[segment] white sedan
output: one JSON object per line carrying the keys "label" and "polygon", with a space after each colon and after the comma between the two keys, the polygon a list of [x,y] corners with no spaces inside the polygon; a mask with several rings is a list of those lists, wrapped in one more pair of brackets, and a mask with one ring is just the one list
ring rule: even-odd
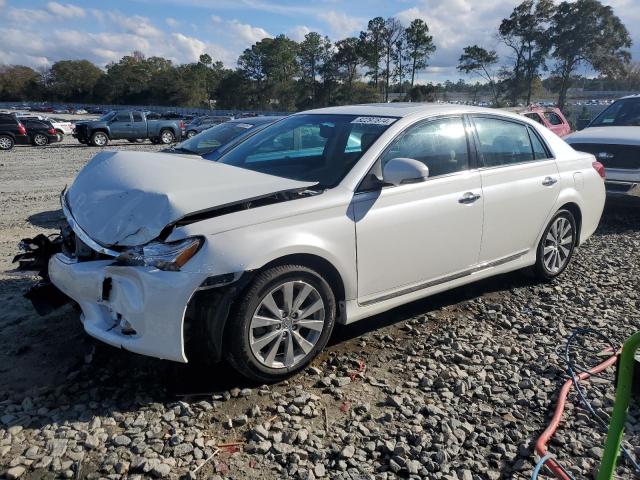
{"label": "white sedan", "polygon": [[605,198],[602,166],[589,154],[576,152],[548,129],[521,116],[500,111],[456,105],[388,104],[336,107],[299,113],[278,121],[227,152],[216,162],[167,154],[119,151],[99,153],[81,172],[62,198],[64,212],[73,233],[65,235],[65,247],[48,261],[51,282],[80,305],[86,332],[109,344],[146,355],[177,361],[228,359],[242,374],[260,381],[276,381],[304,368],[325,346],[336,322],[348,324],[432,294],[497,274],[531,267],[542,280],[551,280],[565,270],[576,247],[589,238],[598,225]]}

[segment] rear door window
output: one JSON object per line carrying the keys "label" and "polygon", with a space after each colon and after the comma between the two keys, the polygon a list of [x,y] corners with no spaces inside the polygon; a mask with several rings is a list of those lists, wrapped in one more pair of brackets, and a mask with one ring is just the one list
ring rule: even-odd
{"label": "rear door window", "polygon": [[488,117],[473,117],[479,142],[479,148],[485,167],[507,166],[534,160],[534,153],[527,126],[523,124],[507,120]]}
{"label": "rear door window", "polygon": [[141,122],[143,121],[142,114],[139,112],[133,112],[132,114],[134,123],[135,122]]}

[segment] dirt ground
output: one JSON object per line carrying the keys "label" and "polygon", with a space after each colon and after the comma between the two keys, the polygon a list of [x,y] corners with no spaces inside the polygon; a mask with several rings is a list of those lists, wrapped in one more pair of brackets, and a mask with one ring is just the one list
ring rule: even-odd
{"label": "dirt ground", "polygon": [[[15,266],[11,261],[17,252],[17,243],[23,238],[30,238],[40,233],[54,234],[63,220],[59,199],[60,192],[71,183],[78,172],[100,149],[79,144],[72,136],[67,136],[62,142],[39,148],[27,146],[16,146],[11,152],[0,152],[0,297],[1,301],[0,324],[3,334],[0,338],[0,390],[26,388],[31,385],[56,384],[70,369],[75,362],[81,361],[86,353],[83,349],[85,336],[74,314],[70,316],[67,310],[50,315],[44,320],[36,315],[30,303],[23,298],[23,293],[35,279],[30,275],[13,271]],[[108,149],[157,150],[163,148],[147,142],[133,144],[127,141],[114,141],[109,144]],[[8,360],[19,353],[20,369]]]}

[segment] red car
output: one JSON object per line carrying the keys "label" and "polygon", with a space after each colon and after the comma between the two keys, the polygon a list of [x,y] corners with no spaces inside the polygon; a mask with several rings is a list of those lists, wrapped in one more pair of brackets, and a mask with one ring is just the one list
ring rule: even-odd
{"label": "red car", "polygon": [[571,128],[568,122],[562,113],[559,108],[549,108],[535,107],[529,109],[521,114],[543,125],[561,137],[563,137],[571,133]]}

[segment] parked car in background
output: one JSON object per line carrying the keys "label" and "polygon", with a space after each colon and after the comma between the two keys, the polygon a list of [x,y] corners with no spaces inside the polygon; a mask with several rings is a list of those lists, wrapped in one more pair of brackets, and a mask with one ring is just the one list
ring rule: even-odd
{"label": "parked car in background", "polygon": [[0,113],[0,150],[11,150],[16,145],[30,145],[30,139],[23,124],[13,114],[7,113]]}
{"label": "parked car in background", "polygon": [[185,131],[184,135],[188,138],[190,138],[212,127],[228,121],[233,119],[233,117],[227,116],[203,116],[194,118],[190,123],[185,124]]}
{"label": "parked car in background", "polygon": [[225,358],[241,373],[260,382],[276,381],[303,369],[326,345],[335,323],[349,324],[414,300],[494,275],[529,267],[543,280],[554,279],[567,268],[575,248],[590,237],[599,223],[605,196],[600,167],[592,155],[575,151],[549,130],[519,115],[459,105],[391,104],[333,107],[295,114],[264,128],[229,150],[214,163],[199,158],[146,152],[102,152],[86,165],[60,200],[70,228],[65,230],[64,250],[49,259],[49,275],[54,285],[80,305],[84,329],[95,338],[126,350],[180,362],[194,361],[194,351],[211,360]]}
{"label": "parked car in background", "polygon": [[606,179],[605,183],[607,194],[613,197],[640,197],[640,95],[633,95],[616,100],[589,123],[588,127],[564,138],[574,149],[593,154],[604,166],[606,173]]}
{"label": "parked car in background", "polygon": [[63,135],[69,135],[73,134],[75,127],[74,123],[67,120],[56,118],[48,118],[48,120],[53,126],[56,131],[61,138],[62,141]]}
{"label": "parked car in background", "polygon": [[189,138],[169,149],[162,150],[163,152],[193,155],[200,155],[209,160],[215,160],[225,151],[249,136],[284,117],[274,116],[256,117],[231,120],[208,129],[199,134]]}
{"label": "parked car in background", "polygon": [[61,140],[52,124],[48,121],[29,118],[23,118],[21,121],[25,128],[31,144],[35,146],[44,146],[51,143],[55,143]]}
{"label": "parked car in background", "polygon": [[543,125],[561,137],[563,137],[571,133],[571,126],[562,113],[558,108],[552,107],[543,108],[541,107],[533,107],[521,113],[525,116]]}
{"label": "parked car in background", "polygon": [[110,140],[123,139],[133,141],[141,139],[149,139],[154,143],[170,144],[181,138],[184,125],[181,120],[156,120],[148,119],[146,112],[122,110],[109,112],[96,121],[77,122],[73,136],[83,143],[95,146],[106,146]]}

